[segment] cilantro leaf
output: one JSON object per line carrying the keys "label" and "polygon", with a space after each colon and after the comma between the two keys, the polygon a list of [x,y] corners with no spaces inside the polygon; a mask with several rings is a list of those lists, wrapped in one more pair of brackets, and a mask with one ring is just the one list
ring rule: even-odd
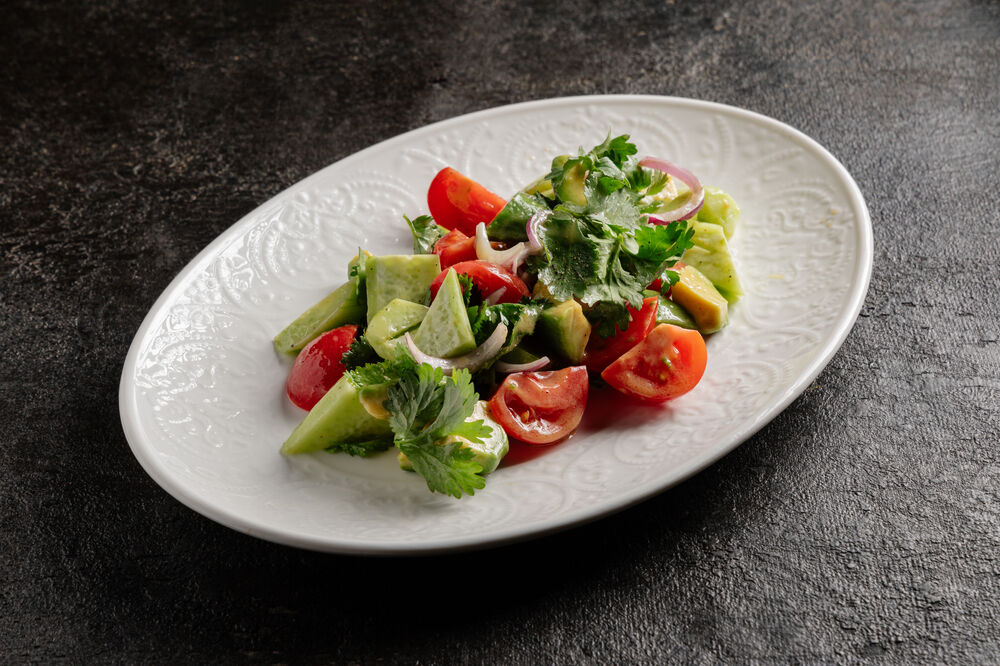
{"label": "cilantro leaf", "polygon": [[389,423],[394,434],[396,447],[407,456],[414,468],[425,480],[430,490],[458,497],[484,487],[485,481],[480,474],[482,466],[474,460],[474,453],[463,446],[461,440],[446,438],[453,435],[475,443],[482,442],[491,432],[482,420],[465,421],[472,414],[477,398],[468,370],[456,370],[450,378],[446,378],[440,369],[423,364],[406,373],[388,391],[384,405],[390,414]]}
{"label": "cilantro leaf", "polygon": [[421,215],[412,220],[404,215],[404,219],[407,223],[413,236],[413,254],[432,254],[435,243],[447,233],[441,227],[436,224],[431,216],[427,215]]}
{"label": "cilantro leaf", "polygon": [[417,364],[409,354],[402,354],[398,359],[376,362],[352,369],[346,373],[351,383],[359,389],[371,386],[396,382],[402,377],[416,368]]}
{"label": "cilantro leaf", "polygon": [[381,359],[364,336],[359,334],[352,343],[347,351],[342,355],[341,362],[347,370],[352,370],[373,363],[381,362]]}

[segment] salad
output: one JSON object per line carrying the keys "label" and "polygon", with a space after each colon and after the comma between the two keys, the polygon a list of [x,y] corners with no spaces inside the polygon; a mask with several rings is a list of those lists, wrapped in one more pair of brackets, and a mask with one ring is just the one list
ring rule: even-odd
{"label": "salad", "polygon": [[631,400],[662,404],[691,390],[701,380],[708,359],[704,337],[728,325],[728,308],[743,294],[728,245],[740,213],[730,195],[702,184],[692,173],[663,159],[638,157],[637,147],[623,134],[584,151],[554,158],[550,171],[506,201],[450,167],[439,172],[429,185],[428,214],[406,220],[413,235],[413,254],[374,256],[362,249],[349,262],[346,282],[294,320],[273,339],[278,353],[296,356],[285,386],[290,401],[308,412],[280,449],[288,455],[320,451],[366,457],[395,447],[400,468],[420,474],[430,490],[459,498],[481,488],[509,450],[509,437],[534,447],[565,442],[582,421],[591,382],[605,383]]}

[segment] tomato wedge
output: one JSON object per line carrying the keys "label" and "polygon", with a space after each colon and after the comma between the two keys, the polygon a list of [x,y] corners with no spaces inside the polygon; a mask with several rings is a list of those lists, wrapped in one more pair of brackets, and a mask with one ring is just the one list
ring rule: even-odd
{"label": "tomato wedge", "polygon": [[[468,275],[484,298],[500,290],[504,290],[496,303],[515,303],[520,301],[522,297],[530,296],[530,292],[524,282],[508,269],[493,263],[479,260],[462,262],[455,264],[450,267],[460,274]],[[447,268],[435,278],[430,287],[432,298],[435,297],[447,273]]]}
{"label": "tomato wedge", "polygon": [[612,387],[625,394],[643,401],[659,403],[678,397],[693,389],[703,376],[707,363],[707,351],[705,343],[699,332],[661,323],[642,342],[627,352],[603,371],[600,376]]}
{"label": "tomato wedge", "polygon": [[596,332],[591,335],[584,356],[584,362],[587,368],[595,374],[600,373],[610,364],[644,339],[653,328],[656,322],[656,315],[658,304],[658,297],[651,296],[643,300],[642,308],[637,310],[630,305],[627,306],[632,318],[628,328],[623,331],[619,328],[614,336],[607,338],[601,338]]}
{"label": "tomato wedge", "polygon": [[454,229],[436,242],[433,249],[440,259],[442,270],[461,262],[476,260],[475,239],[466,235],[458,229]]}
{"label": "tomato wedge", "polygon": [[447,229],[457,229],[468,236],[474,236],[476,225],[480,222],[490,223],[506,204],[505,200],[452,168],[448,166],[439,172],[431,182],[428,192],[428,206],[431,214],[437,224]]}
{"label": "tomato wedge", "polygon": [[587,370],[580,365],[557,371],[515,373],[507,376],[489,402],[491,413],[509,436],[532,445],[550,444],[566,437],[579,425],[585,410],[589,386]]}
{"label": "tomato wedge", "polygon": [[294,405],[309,411],[342,376],[347,370],[340,360],[356,337],[358,327],[354,325],[347,325],[330,330],[313,340],[305,346],[296,358],[286,382],[286,393]]}

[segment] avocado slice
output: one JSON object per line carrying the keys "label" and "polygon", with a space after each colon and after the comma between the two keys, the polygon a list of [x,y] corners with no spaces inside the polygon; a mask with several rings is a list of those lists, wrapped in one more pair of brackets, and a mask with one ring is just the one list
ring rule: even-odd
{"label": "avocado slice", "polygon": [[581,163],[577,162],[571,166],[568,170],[564,171],[562,179],[555,185],[554,190],[561,201],[580,206],[587,206],[587,198],[585,192],[585,188],[587,172]]}
{"label": "avocado slice", "polygon": [[383,438],[391,438],[392,433],[387,421],[373,418],[362,404],[356,389],[345,374],[311,410],[282,445],[281,452],[287,455],[313,452],[323,450],[334,444],[346,442],[360,442]]}
{"label": "avocado slice", "polygon": [[[490,435],[484,438],[481,443],[473,443],[462,437],[451,435],[436,443],[443,446],[459,441],[462,447],[473,451],[475,462],[479,463],[482,468],[481,474],[485,475],[495,470],[510,448],[507,436],[503,428],[491,417],[486,401],[477,401],[472,414],[466,421],[482,420],[491,431]],[[397,456],[401,470],[412,471],[413,467],[408,458],[400,451]]]}
{"label": "avocado slice", "polygon": [[392,300],[398,298],[420,304],[426,305],[430,303],[430,285],[441,271],[439,257],[432,253],[419,255],[391,255],[366,258],[366,289],[368,313],[368,322]]}
{"label": "avocado slice", "polygon": [[366,339],[378,355],[384,359],[389,360],[395,359],[399,354],[399,348],[402,343],[401,338],[406,332],[418,326],[423,320],[429,310],[427,306],[397,298],[392,300],[383,308],[374,315],[365,332]]}
{"label": "avocado slice", "polygon": [[537,213],[549,210],[548,206],[540,195],[519,192],[512,197],[491,222],[486,226],[488,237],[492,240],[511,242],[527,241],[526,225],[530,218]]}
{"label": "avocado slice", "polygon": [[656,323],[661,324],[665,323],[693,330],[697,330],[697,326],[690,314],[677,303],[665,297],[658,292],[651,290],[643,290],[643,297],[657,297],[659,302],[656,317]]}
{"label": "avocado slice", "polygon": [[703,205],[696,216],[697,221],[715,224],[722,227],[726,240],[731,239],[740,216],[740,210],[732,197],[718,188],[706,186]]}
{"label": "avocado slice", "polygon": [[690,224],[694,231],[692,238],[694,245],[685,252],[681,259],[683,263],[694,267],[708,279],[726,299],[730,303],[736,302],[743,293],[739,278],[738,278],[723,228],[716,224],[696,221]]}
{"label": "avocado slice", "polygon": [[574,300],[568,300],[545,310],[540,314],[537,325],[538,335],[545,342],[573,364],[579,364],[582,360],[586,346],[591,334],[591,325],[584,315],[581,304]]}
{"label": "avocado slice", "polygon": [[671,287],[671,299],[683,307],[693,318],[699,331],[704,334],[712,333],[722,329],[728,324],[728,303],[707,277],[692,266],[686,265],[678,271],[679,281]]}
{"label": "avocado slice", "polygon": [[414,342],[419,350],[429,355],[444,358],[462,355],[476,348],[476,344],[469,320],[457,272],[453,269],[449,269],[428,312],[413,337]]}
{"label": "avocado slice", "polygon": [[342,325],[360,323],[364,316],[364,308],[359,290],[357,277],[351,279],[304,312],[273,338],[274,348],[279,352],[288,354],[300,351],[304,346],[324,332]]}

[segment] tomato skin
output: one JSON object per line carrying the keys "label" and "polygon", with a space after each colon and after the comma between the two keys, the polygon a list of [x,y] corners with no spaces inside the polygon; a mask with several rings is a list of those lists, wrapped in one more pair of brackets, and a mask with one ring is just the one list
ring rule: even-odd
{"label": "tomato skin", "polygon": [[583,366],[575,366],[556,371],[530,372],[515,373],[507,376],[489,402],[490,412],[509,436],[531,445],[551,444],[566,437],[579,425],[585,409],[589,389],[588,372]]}
{"label": "tomato skin", "polygon": [[655,328],[642,342],[627,352],[603,371],[600,376],[611,386],[622,393],[645,402],[659,403],[679,397],[694,388],[702,378],[707,364],[707,348],[700,332],[663,323]]}
{"label": "tomato skin", "polygon": [[479,222],[490,223],[508,202],[449,166],[439,172],[431,182],[428,192],[428,205],[431,215],[437,224],[449,230],[456,229],[469,236],[474,236],[476,226]]}
{"label": "tomato skin", "polygon": [[354,325],[347,325],[330,330],[313,340],[304,347],[296,358],[286,382],[286,393],[294,405],[309,411],[342,376],[347,370],[340,360],[356,337],[358,327]]}
{"label": "tomato skin", "polygon": [[[504,287],[504,292],[497,302],[502,303],[518,303],[522,297],[530,296],[530,292],[523,281],[508,269],[493,263],[479,260],[461,262],[451,266],[457,273],[468,275],[484,298]],[[438,291],[449,269],[445,269],[435,278],[430,287],[432,298],[436,297]]]}
{"label": "tomato skin", "polygon": [[468,236],[456,228],[434,243],[434,253],[439,256],[442,269],[446,269],[458,263],[476,260],[475,238]]}
{"label": "tomato skin", "polygon": [[609,338],[602,338],[596,333],[592,335],[587,345],[584,357],[584,363],[591,372],[599,374],[609,365],[644,339],[655,326],[658,303],[658,297],[651,296],[643,300],[642,308],[637,310],[630,305],[626,305],[633,319],[626,330],[617,329],[617,334]]}

